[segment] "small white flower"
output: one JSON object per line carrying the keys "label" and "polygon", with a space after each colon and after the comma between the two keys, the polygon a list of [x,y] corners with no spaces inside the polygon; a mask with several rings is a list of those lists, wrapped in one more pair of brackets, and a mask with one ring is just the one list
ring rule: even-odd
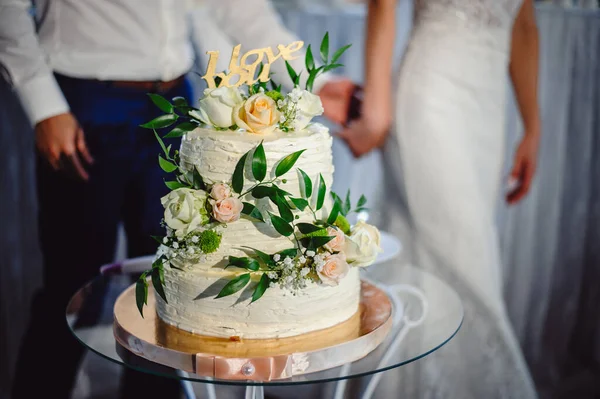
{"label": "small white flower", "polygon": [[300,273],[302,277],[306,277],[309,273],[310,271],[311,270],[307,267],[301,269]]}
{"label": "small white flower", "polygon": [[168,243],[168,238],[166,237],[163,238],[163,243],[166,244]]}
{"label": "small white flower", "polygon": [[300,256],[298,260],[300,264],[302,264],[306,263],[306,259],[307,260],[305,256]]}
{"label": "small white flower", "polygon": [[177,249],[179,248],[179,244],[177,242],[173,242],[173,248]]}
{"label": "small white flower", "polygon": [[317,254],[312,250],[308,250],[310,251],[306,251],[306,256],[311,257],[313,257]]}
{"label": "small white flower", "polygon": [[188,247],[187,252],[190,255],[194,255],[195,251],[193,247]]}
{"label": "small white flower", "polygon": [[193,243],[197,243],[199,240],[198,236],[193,236],[191,240]]}
{"label": "small white flower", "polygon": [[273,280],[277,279],[278,276],[276,272],[267,272],[267,274],[268,278]]}
{"label": "small white flower", "polygon": [[272,282],[269,283],[269,288],[274,288],[276,287],[276,283]]}
{"label": "small white flower", "polygon": [[291,284],[294,280],[294,277],[292,275],[288,275],[285,279],[285,283],[287,284]]}
{"label": "small white flower", "polygon": [[281,258],[280,254],[276,254],[274,255],[273,256],[273,260],[276,262],[278,262]]}
{"label": "small white flower", "polygon": [[283,262],[286,266],[288,266],[292,264],[292,259],[290,257],[286,257]]}

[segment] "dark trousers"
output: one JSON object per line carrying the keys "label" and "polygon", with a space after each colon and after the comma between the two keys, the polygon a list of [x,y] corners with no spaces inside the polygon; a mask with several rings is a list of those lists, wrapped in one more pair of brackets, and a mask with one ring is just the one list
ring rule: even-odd
{"label": "dark trousers", "polygon": [[[40,392],[58,398],[69,398],[84,348],[71,334],[66,323],[65,312],[68,301],[75,291],[88,281],[98,275],[99,266],[112,261],[115,255],[118,225],[123,222],[127,238],[127,256],[134,257],[155,253],[157,245],[150,235],[162,235],[160,221],[164,213],[159,199],[169,191],[164,184],[165,176],[157,162],[160,148],[152,131],[137,126],[161,114],[143,90],[119,88],[103,82],[56,76],[75,116],[83,128],[88,147],[96,162],[88,168],[90,179],[86,182],[78,181],[52,169],[46,161],[38,156],[37,165],[37,190],[39,206],[39,233],[44,262],[43,286],[34,298],[29,326],[22,340],[13,388],[13,398],[33,398]],[[126,398],[145,397],[177,398],[179,387],[177,380],[152,376],[125,368],[121,396]],[[183,84],[166,93],[159,93],[170,99],[176,96],[190,97],[189,85]]]}

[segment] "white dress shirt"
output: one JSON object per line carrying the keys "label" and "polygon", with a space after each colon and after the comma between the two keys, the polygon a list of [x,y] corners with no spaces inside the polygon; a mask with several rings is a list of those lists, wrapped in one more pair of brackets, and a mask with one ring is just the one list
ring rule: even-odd
{"label": "white dress shirt", "polygon": [[[234,44],[242,43],[242,53],[251,49],[290,43],[299,40],[282,26],[277,15],[268,0],[207,0],[202,2],[187,0],[34,0],[36,19],[30,17],[31,0],[0,0],[0,62],[4,66],[30,120],[33,124],[52,116],[69,111],[68,105],[54,77],[53,72],[73,77],[104,80],[169,81],[187,73],[194,63],[194,45],[200,50],[222,50],[219,65],[226,68]],[[278,76],[287,76],[284,63],[278,60],[271,68]],[[303,69],[303,55],[292,63],[297,70]],[[315,83],[315,91],[326,81],[322,79]],[[280,83],[289,83],[288,77]]]}

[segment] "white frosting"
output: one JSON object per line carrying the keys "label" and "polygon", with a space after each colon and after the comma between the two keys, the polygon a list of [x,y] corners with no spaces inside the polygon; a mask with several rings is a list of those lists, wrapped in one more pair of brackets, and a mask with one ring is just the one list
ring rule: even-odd
{"label": "white frosting", "polygon": [[[271,254],[293,246],[292,242],[278,233],[268,224],[244,218],[219,229],[222,234],[221,246],[217,252],[208,256],[204,262],[195,264],[177,264],[184,270],[178,270],[167,267],[165,271],[165,292],[168,304],[158,297],[157,306],[158,315],[166,322],[179,328],[201,335],[224,337],[236,336],[251,339],[286,337],[330,327],[348,319],[358,310],[360,287],[358,270],[354,269],[335,287],[312,283],[296,295],[277,287],[269,288],[259,300],[250,304],[251,296],[260,274],[254,272],[250,284],[243,290],[231,296],[215,299],[216,295],[230,279],[241,273],[240,269],[224,268],[228,256],[247,256],[242,247],[252,247]],[[329,189],[333,180],[332,139],[327,130],[323,129],[290,134],[281,132],[265,135],[205,129],[198,129],[184,136],[180,152],[182,167],[189,169],[195,166],[208,184],[230,181],[238,160],[248,151],[263,141],[268,167],[267,179],[273,178],[277,161],[294,152],[305,149],[292,170],[281,177],[287,183],[277,182],[278,186],[296,196],[300,197],[299,174],[294,170],[301,167],[315,183],[321,173]],[[268,222],[267,210],[277,214],[267,198],[256,203]],[[245,176],[244,191],[255,184],[248,161]],[[322,214],[327,214],[331,201],[328,194]],[[312,220],[308,213],[301,216],[301,220]],[[249,195],[245,200],[255,202]],[[313,192],[318,191],[313,183]]]}
{"label": "white frosting", "polygon": [[358,310],[359,302],[360,284],[358,268],[352,268],[338,286],[328,286],[312,283],[296,295],[277,286],[268,289],[262,297],[254,303],[250,303],[253,290],[259,277],[258,273],[244,290],[230,296],[217,299],[215,297],[224,285],[234,276],[233,272],[214,272],[190,267],[182,271],[170,268],[165,269],[165,292],[168,303],[157,297],[157,311],[162,320],[176,327],[199,335],[225,337],[237,336],[248,339],[263,339],[293,336],[330,327],[349,319]]}

